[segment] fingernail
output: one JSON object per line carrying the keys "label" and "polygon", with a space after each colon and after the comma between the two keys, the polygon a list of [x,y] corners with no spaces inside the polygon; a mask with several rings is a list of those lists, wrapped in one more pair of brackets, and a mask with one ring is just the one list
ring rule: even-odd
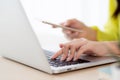
{"label": "fingernail", "polygon": [[73,61],[76,61],[77,59],[78,58],[74,58]]}
{"label": "fingernail", "polygon": [[55,59],[54,55],[53,57],[52,55],[51,59]]}
{"label": "fingernail", "polygon": [[68,26],[68,25],[67,21],[64,25],[64,26]]}
{"label": "fingernail", "polygon": [[72,58],[67,58],[66,62],[67,61],[70,61],[71,59]]}
{"label": "fingernail", "polygon": [[51,57],[52,61],[53,60],[56,59]]}
{"label": "fingernail", "polygon": [[64,58],[61,58],[60,61],[64,61]]}

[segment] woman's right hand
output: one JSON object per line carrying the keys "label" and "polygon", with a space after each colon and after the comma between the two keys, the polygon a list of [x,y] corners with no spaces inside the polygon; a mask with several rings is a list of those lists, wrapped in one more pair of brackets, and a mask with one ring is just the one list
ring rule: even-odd
{"label": "woman's right hand", "polygon": [[74,60],[75,61],[79,59],[82,54],[85,54],[95,56],[105,56],[109,54],[110,52],[108,45],[109,43],[111,46],[111,42],[101,42],[88,40],[84,38],[79,38],[81,39],[75,39],[69,42],[62,44],[60,44],[60,48],[62,48],[54,54],[51,59],[55,59],[59,56],[61,56],[61,61],[65,61],[63,60],[69,61]]}
{"label": "woman's right hand", "polygon": [[79,21],[76,19],[70,19],[65,22],[61,23],[62,26],[64,26],[73,28],[84,31],[80,33],[80,32],[73,31],[65,29],[63,29],[63,32],[67,38],[71,40],[74,39],[81,38],[85,38],[90,40],[94,40],[95,42],[96,38],[96,31],[88,27],[83,23]]}
{"label": "woman's right hand", "polygon": [[54,54],[51,58],[51,59],[55,59],[60,56],[61,56],[61,61],[66,61],[64,60],[69,61],[73,60],[75,61],[79,59],[81,55],[85,54],[95,56],[113,56],[113,59],[115,55],[118,55],[119,57],[120,53],[120,49],[118,47],[118,43],[119,45],[118,41],[104,41],[98,42],[100,41],[94,41],[88,40],[84,38],[79,38],[81,39],[75,39],[69,42],[60,44],[60,48],[62,48]]}

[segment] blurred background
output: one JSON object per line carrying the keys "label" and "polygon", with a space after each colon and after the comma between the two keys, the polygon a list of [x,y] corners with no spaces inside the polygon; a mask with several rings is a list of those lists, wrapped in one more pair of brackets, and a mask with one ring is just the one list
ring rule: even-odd
{"label": "blurred background", "polygon": [[42,46],[42,47],[50,50],[55,51],[59,49],[59,43],[63,43],[67,41],[62,32],[61,29],[53,29],[51,26],[44,24],[36,19],[43,20],[58,24],[67,20],[68,19],[75,18],[82,21],[83,22],[87,25],[89,26],[96,25],[100,27],[100,29],[103,29],[103,26],[106,21],[107,21],[108,9],[108,0],[21,0],[21,1],[29,19],[32,26],[35,31],[36,35],[40,38],[37,39],[39,39]]}

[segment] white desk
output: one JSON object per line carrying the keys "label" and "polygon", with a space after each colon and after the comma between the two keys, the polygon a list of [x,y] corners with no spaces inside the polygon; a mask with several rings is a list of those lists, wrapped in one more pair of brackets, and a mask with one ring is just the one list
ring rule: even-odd
{"label": "white desk", "polygon": [[[102,74],[103,77],[104,75],[106,79],[104,80],[110,80],[107,76],[106,74],[102,73],[99,72],[98,69],[103,66],[96,67],[84,69],[70,72],[54,75],[52,75],[42,72],[26,66],[12,61],[5,59],[1,57],[0,58],[0,80],[98,80]],[[38,31],[38,32],[37,36],[39,37],[38,40],[39,38],[41,45],[42,43],[43,48],[49,49],[50,50],[57,51],[59,48],[59,43],[63,42],[67,42],[66,41],[64,37],[56,36],[53,35],[53,36],[48,35],[44,34],[43,34]],[[50,45],[52,45],[52,49],[51,47]],[[53,47],[54,46],[56,47]]]}
{"label": "white desk", "polygon": [[101,67],[102,67],[102,66],[90,68],[79,70],[66,73],[59,74],[55,75],[51,75],[40,71],[34,69],[23,65],[9,60],[5,59],[1,57],[0,58],[0,80],[98,80],[102,74],[103,77],[104,75],[106,79],[103,80],[111,80],[104,74],[99,73],[98,69]]}

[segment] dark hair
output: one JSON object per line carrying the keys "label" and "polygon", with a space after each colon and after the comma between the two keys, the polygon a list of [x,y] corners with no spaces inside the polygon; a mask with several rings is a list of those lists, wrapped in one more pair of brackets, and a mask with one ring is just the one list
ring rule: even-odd
{"label": "dark hair", "polygon": [[117,7],[113,15],[115,17],[117,17],[120,12],[120,0],[116,0],[117,2]]}

